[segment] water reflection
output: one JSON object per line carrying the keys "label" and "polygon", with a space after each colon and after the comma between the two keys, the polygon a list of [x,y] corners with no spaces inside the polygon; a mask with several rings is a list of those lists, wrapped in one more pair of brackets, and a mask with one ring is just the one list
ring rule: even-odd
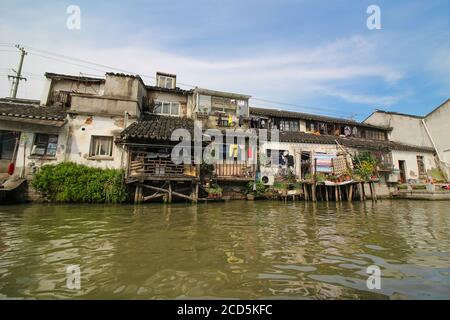
{"label": "water reflection", "polygon": [[[232,202],[194,205],[176,204],[171,205],[147,204],[139,206],[71,206],[37,205],[0,207],[0,298],[113,298],[117,299],[214,298],[310,298],[320,299],[385,298],[450,299],[450,202],[380,201],[376,203],[336,203]],[[382,269],[382,290],[368,290],[366,286],[366,268],[374,263]],[[66,267],[73,264],[81,266],[81,290],[75,291],[66,288]]]}

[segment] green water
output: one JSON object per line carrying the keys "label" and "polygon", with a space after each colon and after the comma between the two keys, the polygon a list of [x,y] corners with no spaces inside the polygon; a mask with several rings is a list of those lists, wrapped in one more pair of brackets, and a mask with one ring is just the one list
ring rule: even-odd
{"label": "green water", "polygon": [[[169,299],[182,298],[233,298],[394,299],[450,299],[450,202],[403,201],[399,200],[347,204],[261,202],[240,201],[221,203],[192,205],[188,204],[145,204],[140,206],[70,205],[24,205],[0,207],[0,299],[11,298]],[[378,265],[381,270],[381,289],[368,290],[366,283],[368,265]],[[79,265],[81,272],[81,286],[79,290],[68,289],[66,268],[70,265]]]}

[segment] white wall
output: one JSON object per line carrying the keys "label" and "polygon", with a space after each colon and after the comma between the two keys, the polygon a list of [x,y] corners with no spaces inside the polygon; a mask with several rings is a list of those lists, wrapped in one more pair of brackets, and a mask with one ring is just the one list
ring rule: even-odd
{"label": "white wall", "polygon": [[437,168],[437,167],[433,153],[421,152],[406,151],[402,151],[392,150],[392,156],[393,164],[395,169],[399,170],[399,160],[405,160],[405,168],[406,180],[411,179],[415,180],[419,178],[419,174],[417,160],[417,156],[423,156],[424,158],[425,169],[426,171]]}
{"label": "white wall", "polygon": [[[72,117],[69,124],[70,135],[69,140],[70,147],[66,156],[66,160],[90,166],[104,168],[125,168],[127,159],[125,150],[120,146],[113,143],[112,157],[91,158],[89,155],[91,143],[91,138],[93,135],[102,136],[111,136],[115,139],[125,127],[124,124],[124,117],[116,116],[105,117],[99,116],[87,116],[77,115]],[[133,120],[129,120],[127,125],[130,125]]]}
{"label": "white wall", "polygon": [[374,125],[385,126],[394,128],[389,135],[389,140],[405,144],[417,146],[432,147],[433,146],[423,125],[421,118],[395,114],[391,114],[380,112],[375,112],[363,122]]}
{"label": "white wall", "polygon": [[445,103],[426,116],[425,121],[426,126],[435,144],[437,151],[440,155],[442,160],[447,163],[447,177],[450,177],[450,134],[449,130],[450,120],[450,100],[447,100]]}

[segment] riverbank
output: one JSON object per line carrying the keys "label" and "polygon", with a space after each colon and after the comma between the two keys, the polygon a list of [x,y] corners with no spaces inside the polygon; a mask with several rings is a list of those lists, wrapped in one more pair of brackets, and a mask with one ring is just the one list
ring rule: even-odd
{"label": "riverbank", "polygon": [[[447,280],[450,269],[450,201],[435,201],[384,200],[376,202],[328,202],[232,201],[192,205],[178,204],[144,203],[140,205],[65,205],[31,204],[0,207],[0,223],[3,227],[0,242],[0,278],[0,298],[59,299],[194,299],[199,298],[284,299],[448,299],[449,285]],[[80,291],[66,288],[67,265],[79,265],[82,279]],[[381,268],[381,290],[369,290],[366,285],[367,275],[366,270],[372,264]]]}

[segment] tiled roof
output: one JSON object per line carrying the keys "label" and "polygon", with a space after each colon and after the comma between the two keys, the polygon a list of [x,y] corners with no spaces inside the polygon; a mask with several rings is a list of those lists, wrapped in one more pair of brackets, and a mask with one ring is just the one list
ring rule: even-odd
{"label": "tiled roof", "polygon": [[378,126],[368,124],[355,121],[355,120],[340,118],[331,117],[306,113],[282,110],[251,107],[250,110],[250,116],[261,116],[281,118],[287,118],[308,120],[317,121],[321,121],[329,123],[333,123],[344,124],[363,127],[378,129],[383,130],[389,130],[389,128]]}
{"label": "tiled roof", "polygon": [[101,78],[82,76],[77,76],[73,75],[61,74],[46,72],[45,77],[49,79],[61,79],[77,81],[92,82],[105,82],[105,79]]}
{"label": "tiled roof", "polygon": [[188,130],[193,135],[194,122],[193,120],[184,118],[158,115],[150,115],[143,121],[138,121],[133,123],[124,130],[122,131],[120,136],[121,140],[139,139],[162,140],[166,141],[170,139],[172,132],[176,129],[183,128]]}
{"label": "tiled roof", "polygon": [[364,139],[358,138],[340,137],[328,135],[316,135],[311,133],[288,131],[282,131],[279,135],[279,140],[282,142],[303,143],[326,144],[336,144],[336,141],[342,145],[350,148],[371,150],[388,151],[394,150],[434,152],[434,148],[408,145],[396,142],[388,141],[383,141]]}
{"label": "tiled roof", "polygon": [[0,102],[0,116],[18,118],[38,119],[43,120],[51,120],[64,121],[67,113],[59,107],[43,107],[37,106],[33,104],[24,104],[5,102]]}
{"label": "tiled roof", "polygon": [[147,90],[152,91],[164,92],[173,93],[178,93],[187,95],[188,94],[192,94],[193,92],[193,90],[185,90],[178,87],[172,89],[170,88],[166,88],[155,86],[150,85],[146,85]]}

